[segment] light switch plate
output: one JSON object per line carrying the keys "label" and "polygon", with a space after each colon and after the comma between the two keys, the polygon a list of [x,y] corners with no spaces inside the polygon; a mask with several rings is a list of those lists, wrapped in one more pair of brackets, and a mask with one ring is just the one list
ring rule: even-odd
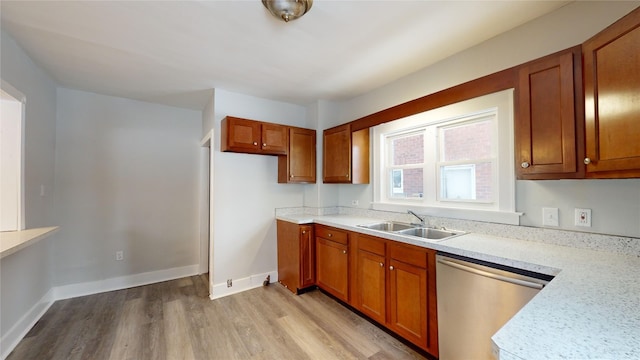
{"label": "light switch plate", "polygon": [[543,208],[543,215],[542,213],[543,219],[543,226],[559,226],[559,213],[558,208]]}

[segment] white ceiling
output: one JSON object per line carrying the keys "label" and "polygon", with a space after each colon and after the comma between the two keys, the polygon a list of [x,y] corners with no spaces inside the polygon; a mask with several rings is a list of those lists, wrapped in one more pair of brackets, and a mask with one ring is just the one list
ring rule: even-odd
{"label": "white ceiling", "polygon": [[375,0],[344,1],[316,0],[310,12],[300,19],[287,23],[272,17],[259,0],[175,1],[14,1],[1,0],[1,27],[13,36],[25,51],[62,86],[105,94],[198,109],[203,109],[213,88],[305,105],[320,99],[341,101],[366,93],[558,8],[571,1],[426,1]]}

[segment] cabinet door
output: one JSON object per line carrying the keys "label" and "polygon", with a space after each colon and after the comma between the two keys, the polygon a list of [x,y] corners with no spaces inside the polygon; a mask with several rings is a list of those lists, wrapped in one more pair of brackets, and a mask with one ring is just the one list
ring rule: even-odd
{"label": "cabinet door", "polygon": [[261,152],[265,154],[283,155],[287,155],[288,139],[288,127],[282,125],[267,123],[261,123]]}
{"label": "cabinet door", "polygon": [[301,275],[300,271],[302,260],[300,256],[301,252],[300,245],[302,242],[299,233],[299,225],[285,221],[277,220],[277,253],[278,275],[278,282],[294,293],[301,287],[300,281]]}
{"label": "cabinet door", "polygon": [[316,237],[316,275],[317,285],[337,298],[348,303],[348,264],[347,245],[319,237]]}
{"label": "cabinet door", "polygon": [[305,288],[315,284],[315,242],[313,230],[313,225],[301,225],[299,228],[300,256],[300,288]]}
{"label": "cabinet door", "polygon": [[279,156],[278,171],[278,183],[316,183],[316,134],[315,130],[304,129],[300,128],[291,128],[289,131],[289,143],[288,156]]}
{"label": "cabinet door", "polygon": [[585,91],[585,111],[587,152],[585,162],[587,166],[587,177],[608,178],[640,177],[640,7],[590,39],[583,44]]}
{"label": "cabinet door", "polygon": [[383,256],[359,249],[357,255],[356,282],[357,284],[355,290],[357,293],[355,307],[364,314],[381,324],[385,324],[386,320],[386,311],[385,286],[386,282],[385,257]]}
{"label": "cabinet door", "polygon": [[[517,118],[515,123],[516,145],[516,171],[518,179],[536,179],[579,178],[584,176],[584,167],[578,160],[582,161],[584,151],[583,130],[581,59],[581,52],[579,46],[566,51],[548,56],[524,65],[519,69],[519,98]],[[577,153],[579,149],[581,153],[579,160]]]}
{"label": "cabinet door", "polygon": [[388,268],[389,282],[389,320],[388,327],[401,336],[422,348],[426,348],[427,340],[427,269],[412,265],[392,259],[390,259]]}
{"label": "cabinet door", "polygon": [[226,117],[221,124],[222,128],[221,151],[229,151],[253,153],[259,153],[261,150],[260,144],[261,138],[261,123],[256,121],[232,117]]}
{"label": "cabinet door", "polygon": [[325,130],[323,134],[323,182],[328,183],[351,183],[351,134],[350,125],[346,124],[335,128]]}

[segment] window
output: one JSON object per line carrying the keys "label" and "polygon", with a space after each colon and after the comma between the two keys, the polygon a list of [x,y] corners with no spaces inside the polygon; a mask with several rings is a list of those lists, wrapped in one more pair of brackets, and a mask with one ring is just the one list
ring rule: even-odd
{"label": "window", "polygon": [[515,213],[515,182],[513,162],[513,90],[508,90],[458,103],[377,126],[373,129],[374,163],[374,209],[400,211],[411,209],[425,214],[475,220],[481,220],[514,224],[519,223],[519,214]]}
{"label": "window", "polygon": [[8,84],[3,81],[0,90],[0,98],[1,102],[0,109],[0,191],[0,231],[14,231],[24,229],[24,221],[22,181],[23,132],[24,114],[24,96]]}

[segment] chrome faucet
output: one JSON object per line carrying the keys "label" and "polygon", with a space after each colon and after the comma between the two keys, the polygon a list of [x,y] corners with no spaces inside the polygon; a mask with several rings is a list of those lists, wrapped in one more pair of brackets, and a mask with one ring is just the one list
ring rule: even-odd
{"label": "chrome faucet", "polygon": [[414,216],[420,220],[420,225],[424,227],[425,226],[426,226],[425,222],[425,218],[427,217],[422,217],[417,214],[411,210],[408,210],[408,213]]}

